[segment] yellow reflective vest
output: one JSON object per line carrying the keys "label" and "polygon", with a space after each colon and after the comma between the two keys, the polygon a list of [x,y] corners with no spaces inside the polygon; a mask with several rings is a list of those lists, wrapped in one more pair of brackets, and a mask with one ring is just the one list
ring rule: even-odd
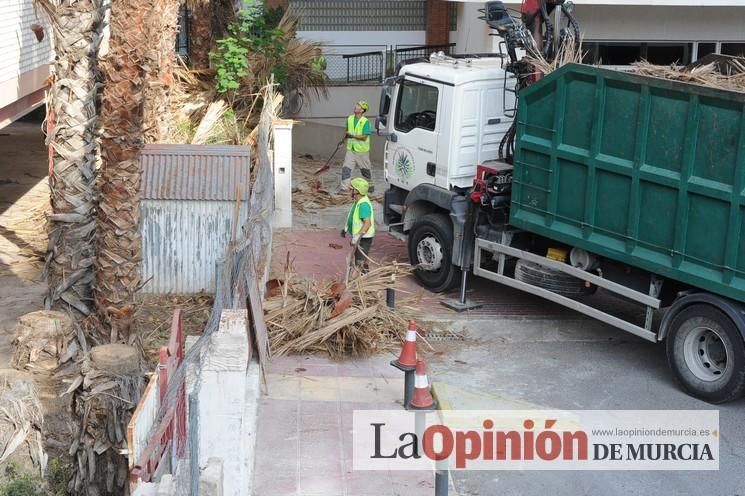
{"label": "yellow reflective vest", "polygon": [[[366,136],[364,140],[359,140],[351,138],[347,139],[347,150],[359,153],[369,152],[370,148],[370,136]],[[356,135],[362,135],[365,124],[369,121],[366,117],[362,116],[355,126],[355,115],[349,115],[347,123],[347,132]]]}
{"label": "yellow reflective vest", "polygon": [[374,237],[375,231],[374,213],[373,206],[368,197],[365,196],[359,199],[352,208],[349,215],[352,215],[352,236],[356,235],[361,231],[364,221],[359,215],[360,205],[364,203],[368,205],[370,209],[370,226],[367,232],[361,237],[366,238],[370,238]]}

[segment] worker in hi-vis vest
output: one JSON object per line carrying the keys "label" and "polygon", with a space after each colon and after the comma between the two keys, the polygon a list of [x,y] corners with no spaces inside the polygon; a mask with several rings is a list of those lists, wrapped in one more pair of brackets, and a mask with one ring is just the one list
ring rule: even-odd
{"label": "worker in hi-vis vest", "polygon": [[354,203],[351,208],[346,219],[345,226],[341,233],[341,237],[346,237],[347,233],[352,235],[350,243],[355,251],[355,262],[362,272],[367,272],[368,268],[367,260],[375,232],[375,224],[373,210],[373,206],[367,195],[369,188],[369,184],[364,178],[356,178],[350,181],[351,186],[352,196]]}
{"label": "worker in hi-vis vest", "polygon": [[[370,145],[371,127],[369,121],[363,114],[368,110],[369,106],[366,101],[361,100],[356,103],[354,110],[354,114],[347,117],[347,131],[346,135],[347,149],[341,172],[341,183],[340,190],[344,192],[348,191],[350,187],[351,177],[355,165],[359,167],[362,175],[368,182],[372,183],[371,164],[369,155]],[[369,187],[369,192],[373,192],[374,188],[371,183]]]}

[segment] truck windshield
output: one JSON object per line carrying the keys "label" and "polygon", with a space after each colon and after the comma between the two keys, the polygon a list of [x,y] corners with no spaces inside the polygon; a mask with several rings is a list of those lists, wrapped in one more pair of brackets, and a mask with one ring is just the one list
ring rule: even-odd
{"label": "truck windshield", "polygon": [[396,111],[395,126],[396,130],[403,132],[408,132],[415,128],[421,128],[431,131],[435,131],[438,96],[439,92],[437,87],[407,80],[404,81],[400,88]]}

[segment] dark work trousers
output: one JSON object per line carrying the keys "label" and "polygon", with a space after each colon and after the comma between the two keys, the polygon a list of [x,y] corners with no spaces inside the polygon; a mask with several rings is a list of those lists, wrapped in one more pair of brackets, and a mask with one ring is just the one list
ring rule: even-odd
{"label": "dark work trousers", "polygon": [[369,252],[373,241],[372,237],[368,238],[361,238],[355,251],[355,263],[360,269],[362,273],[367,273],[369,269],[368,264],[368,260],[364,255],[369,256]]}

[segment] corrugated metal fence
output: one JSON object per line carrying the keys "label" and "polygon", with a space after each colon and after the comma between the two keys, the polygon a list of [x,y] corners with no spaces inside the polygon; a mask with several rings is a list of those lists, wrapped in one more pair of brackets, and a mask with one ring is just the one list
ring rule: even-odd
{"label": "corrugated metal fence", "polygon": [[143,290],[148,293],[195,293],[200,291],[215,292],[216,261],[225,255],[225,248],[230,240],[233,213],[238,195],[242,199],[238,226],[242,225],[248,214],[250,156],[248,147],[225,145],[217,146],[185,145],[147,145],[140,156],[143,168],[141,213],[141,226],[143,250],[142,271],[144,280],[149,280]]}

